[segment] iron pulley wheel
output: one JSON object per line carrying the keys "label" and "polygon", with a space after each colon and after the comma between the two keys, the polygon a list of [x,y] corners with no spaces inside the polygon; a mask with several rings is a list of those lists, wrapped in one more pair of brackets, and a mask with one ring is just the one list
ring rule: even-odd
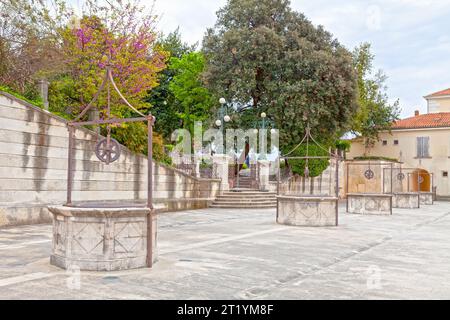
{"label": "iron pulley wheel", "polygon": [[121,150],[120,145],[115,139],[109,138],[109,144],[108,142],[108,138],[105,138],[97,143],[95,148],[95,152],[97,157],[100,161],[109,164],[119,159]]}
{"label": "iron pulley wheel", "polygon": [[368,180],[370,180],[374,178],[374,173],[371,169],[367,169],[364,173],[365,178]]}
{"label": "iron pulley wheel", "polygon": [[397,174],[397,178],[400,182],[401,181],[405,179],[405,174],[401,172]]}

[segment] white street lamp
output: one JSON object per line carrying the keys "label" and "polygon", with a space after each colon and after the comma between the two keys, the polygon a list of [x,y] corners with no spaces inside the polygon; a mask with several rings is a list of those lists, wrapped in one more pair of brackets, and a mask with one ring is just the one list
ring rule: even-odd
{"label": "white street lamp", "polygon": [[254,129],[253,132],[256,136],[258,133],[258,129]]}
{"label": "white street lamp", "polygon": [[225,97],[224,99],[223,97],[219,99],[220,104],[222,104],[222,105],[226,103]]}
{"label": "white street lamp", "polygon": [[221,120],[216,120],[215,123],[217,127],[220,127],[222,123]]}
{"label": "white street lamp", "polygon": [[265,112],[262,112],[261,115],[262,118],[266,118],[266,116],[267,116]]}
{"label": "white street lamp", "polygon": [[230,116],[226,115],[224,117],[224,121],[227,123],[231,121],[231,120]]}
{"label": "white street lamp", "polygon": [[276,129],[271,128],[273,129],[270,130],[271,134],[275,134],[276,133]]}

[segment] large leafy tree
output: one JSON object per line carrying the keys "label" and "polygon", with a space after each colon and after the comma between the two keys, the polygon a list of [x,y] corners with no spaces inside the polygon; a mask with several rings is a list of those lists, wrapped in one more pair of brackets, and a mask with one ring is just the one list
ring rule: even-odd
{"label": "large leafy tree", "polygon": [[[99,88],[105,75],[106,67],[110,67],[115,81],[120,91],[134,107],[145,113],[149,110],[149,104],[145,101],[148,91],[158,85],[158,73],[166,67],[167,54],[157,43],[157,35],[154,28],[155,17],[152,13],[145,10],[138,0],[111,0],[106,3],[98,1],[87,1],[87,8],[83,17],[77,23],[66,28],[64,34],[64,50],[67,69],[58,81],[54,81],[53,85],[62,95],[69,94],[72,101],[71,112],[77,113],[85,108]],[[133,151],[143,153],[147,153],[147,131],[146,124],[141,122],[121,124],[113,128],[113,136]],[[112,114],[117,117],[129,117],[136,114],[122,102],[118,94],[111,90]],[[154,147],[155,157],[159,160],[164,160],[162,142],[158,137],[154,136]],[[95,107],[103,115],[108,97],[105,89],[97,101]]]}
{"label": "large leafy tree", "polygon": [[367,43],[363,43],[353,51],[354,61],[354,65],[357,72],[358,80],[358,93],[359,91],[358,102],[360,107],[355,117],[353,127],[353,131],[362,136],[364,140],[366,148],[370,148],[375,142],[379,140],[379,131],[389,131],[393,122],[399,118],[399,104],[398,100],[391,104],[389,103],[385,85],[386,77],[382,71],[380,70],[374,74],[373,65],[374,56],[370,50],[371,46]]}
{"label": "large leafy tree", "polygon": [[356,96],[356,76],[353,66],[351,53],[321,27],[315,27],[303,14],[292,11],[288,0],[230,0],[218,13],[218,19],[214,27],[208,30],[203,41],[203,51],[207,59],[207,69],[204,76],[207,85],[215,93],[240,106],[250,105],[256,115],[264,110],[280,130],[280,146],[285,153],[300,141],[308,121],[314,134],[324,140],[331,140],[350,128],[351,122],[357,109]]}
{"label": "large leafy tree", "polygon": [[[118,25],[108,26],[107,22],[97,16],[86,16],[81,19],[78,27],[65,29],[64,46],[70,76],[75,80],[80,100],[80,109],[84,108],[97,91],[103,80],[107,66],[111,67],[113,76],[120,90],[137,109],[146,109],[147,107],[143,101],[148,91],[158,85],[158,73],[165,68],[166,53],[156,46],[156,35],[151,26],[152,16],[143,19],[131,11],[122,18],[128,22],[121,27],[122,22],[116,21]],[[100,99],[97,108],[103,108],[104,100]],[[119,101],[117,94],[114,99]],[[100,97],[106,99],[105,94]],[[119,113],[124,110],[117,109]]]}
{"label": "large leafy tree", "polygon": [[170,91],[172,92],[176,100],[175,103],[179,110],[176,114],[183,121],[183,128],[193,132],[193,126],[195,121],[203,121],[207,119],[209,115],[209,111],[214,102],[213,96],[201,81],[201,75],[204,70],[205,64],[203,54],[199,52],[192,52],[182,56],[181,58],[172,58],[170,62],[170,69],[175,70],[175,75],[169,86]]}
{"label": "large leafy tree", "polygon": [[[171,134],[173,131],[182,127],[182,119],[177,115],[179,106],[177,105],[179,104],[169,86],[178,71],[176,68],[171,67],[171,60],[169,59],[167,63],[168,67],[160,73],[158,79],[159,85],[151,90],[145,100],[150,104],[150,112],[157,117],[157,121],[155,125],[155,130],[162,135],[166,141],[170,141]],[[177,58],[179,59],[184,55],[194,51],[196,46],[197,45],[189,45],[183,42],[178,27],[176,30],[165,36],[161,35],[157,45],[172,58],[171,59]]]}

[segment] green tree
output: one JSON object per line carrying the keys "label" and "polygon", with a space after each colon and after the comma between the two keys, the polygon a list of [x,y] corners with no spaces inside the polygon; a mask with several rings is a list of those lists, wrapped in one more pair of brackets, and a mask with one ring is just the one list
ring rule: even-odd
{"label": "green tree", "polygon": [[375,142],[379,140],[379,131],[389,131],[393,122],[399,118],[399,104],[398,100],[392,104],[389,103],[385,85],[386,77],[382,71],[380,70],[373,75],[373,65],[374,55],[370,52],[371,47],[369,43],[363,43],[353,51],[355,69],[357,70],[359,95],[358,98],[358,103],[360,107],[354,119],[353,127],[353,131],[364,138],[366,148],[370,148]]}
{"label": "green tree", "polygon": [[205,65],[205,61],[202,53],[198,52],[192,52],[184,55],[180,58],[173,57],[170,61],[170,69],[174,70],[175,75],[169,86],[170,91],[172,92],[176,100],[176,104],[178,108],[177,116],[183,121],[183,128],[193,132],[194,121],[203,121],[208,119],[210,107],[214,104],[213,97],[207,88],[206,89],[201,81],[201,75],[204,70]]}
{"label": "green tree", "polygon": [[[161,134],[166,142],[170,142],[171,133],[182,126],[182,120],[177,116],[178,108],[178,103],[169,88],[169,85],[173,79],[177,72],[177,70],[170,67],[170,59],[168,62],[168,67],[159,74],[159,85],[148,92],[146,100],[150,105],[149,111],[157,118],[155,125],[155,131]],[[161,35],[157,45],[164,51],[168,53],[171,58],[180,58],[185,54],[192,52],[195,50],[196,45],[189,45],[183,42],[178,28],[173,32],[169,33],[167,36]]]}
{"label": "green tree", "polygon": [[357,110],[356,95],[356,76],[353,66],[351,53],[321,27],[315,27],[303,14],[292,11],[288,0],[230,0],[218,13],[218,19],[214,28],[208,29],[203,41],[203,51],[207,60],[207,68],[204,75],[207,86],[218,96],[223,96],[237,105],[244,106],[250,105],[256,116],[264,110],[280,130],[280,146],[283,152],[288,151],[300,141],[304,134],[307,119],[315,136],[326,139],[335,138],[349,129],[353,118]]}
{"label": "green tree", "polygon": [[[86,2],[85,15],[75,24],[69,25],[64,29],[62,40],[66,63],[66,72],[60,75],[57,80],[52,83],[50,101],[64,103],[60,112],[64,111],[77,114],[86,107],[100,87],[105,75],[106,67],[110,67],[115,82],[121,92],[134,107],[145,113],[149,110],[149,106],[145,99],[149,90],[158,85],[158,73],[165,69],[168,54],[157,44],[157,35],[154,28],[154,16],[151,11],[146,11],[138,0],[111,0],[106,3],[99,0],[90,0]],[[135,122],[112,126],[112,135],[131,150],[140,153],[147,153],[147,124],[142,122]],[[111,116],[121,118],[132,117],[137,115],[126,106],[115,91],[111,89]],[[106,88],[99,97],[94,107],[99,111],[102,117],[108,116],[105,112],[108,97]],[[164,162],[162,141],[158,136],[154,135],[153,145],[156,159]],[[71,103],[71,110],[65,110],[67,101]]]}

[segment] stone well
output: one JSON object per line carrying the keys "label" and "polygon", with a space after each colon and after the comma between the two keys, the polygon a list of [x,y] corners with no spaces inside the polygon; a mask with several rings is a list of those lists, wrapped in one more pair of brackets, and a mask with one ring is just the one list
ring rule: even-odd
{"label": "stone well", "polygon": [[407,208],[411,209],[420,207],[419,200],[419,194],[416,192],[404,192],[400,193],[394,193],[393,196],[392,200],[393,204],[393,208]]}
{"label": "stone well", "polygon": [[431,192],[420,192],[420,204],[429,205],[433,205],[434,203],[433,197],[433,193]]}
{"label": "stone well", "polygon": [[335,197],[323,196],[277,196],[277,223],[282,224],[296,226],[317,227],[334,226],[338,226],[338,199]]}
{"label": "stone well", "polygon": [[347,196],[347,212],[351,213],[360,214],[387,215],[392,215],[392,194],[380,194],[358,193],[348,193]]}
{"label": "stone well", "polygon": [[[147,223],[151,209],[144,207],[98,208],[56,206],[48,209],[53,215],[53,239],[52,252],[50,260],[51,264],[66,269],[74,266],[81,270],[102,271],[112,271],[146,267],[157,259],[157,222],[156,215],[152,213],[152,221],[151,228]],[[147,239],[148,230],[152,230],[151,239]],[[147,247],[153,248],[148,256]]]}

